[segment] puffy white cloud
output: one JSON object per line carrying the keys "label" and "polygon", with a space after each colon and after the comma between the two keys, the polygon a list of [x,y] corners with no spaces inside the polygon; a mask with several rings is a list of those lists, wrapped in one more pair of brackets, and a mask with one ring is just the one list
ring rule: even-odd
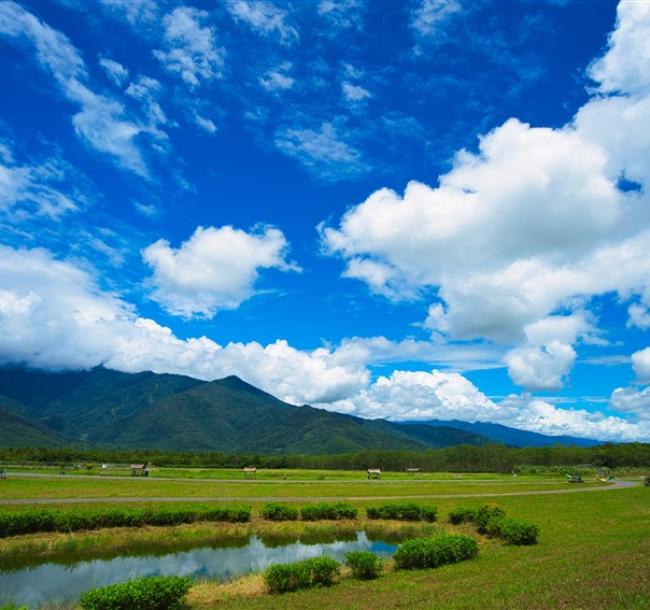
{"label": "puffy white cloud", "polygon": [[[373,291],[397,300],[435,290],[441,301],[433,305],[424,326],[457,338],[484,337],[503,342],[528,342],[540,356],[540,346],[551,340],[529,339],[527,334],[549,331],[537,325],[559,310],[584,309],[592,296],[615,291],[624,300],[638,294],[642,306],[650,305],[650,263],[646,253],[650,243],[649,174],[647,160],[650,154],[650,98],[634,73],[646,70],[650,23],[647,6],[640,3],[621,3],[618,22],[606,55],[591,67],[592,77],[599,79],[605,91],[616,90],[623,95],[593,98],[579,110],[572,122],[559,129],[532,127],[512,118],[480,139],[478,153],[459,151],[450,172],[440,177],[436,188],[415,181],[408,184],[402,197],[390,189],[380,189],[344,214],[337,227],[320,228],[326,250],[343,258],[347,264],[344,276],[363,279]],[[621,176],[641,186],[636,191],[617,188]],[[601,341],[591,330],[582,340]],[[630,314],[642,321],[641,310],[635,307]],[[623,75],[621,81],[613,86],[614,73]],[[566,338],[553,337],[567,344],[574,342]]]}
{"label": "puffy white cloud", "polygon": [[123,85],[128,78],[129,72],[127,68],[118,62],[109,58],[102,57],[98,62],[108,77],[115,85],[119,86]]}
{"label": "puffy white cloud", "polygon": [[344,365],[338,362],[334,351],[324,348],[307,351],[297,350],[282,340],[264,346],[256,342],[221,345],[204,337],[181,340],[166,328],[149,319],[138,317],[133,308],[116,295],[99,288],[93,275],[72,262],[57,260],[44,249],[22,250],[0,245],[0,363],[20,363],[51,369],[88,368],[102,364],[123,371],[132,372],[144,370],[185,374],[208,380],[235,374],[283,399],[296,404],[334,400],[356,392],[367,383],[369,375],[363,363],[350,360]]}
{"label": "puffy white cloud", "polygon": [[51,73],[61,90],[68,98],[81,106],[81,110],[72,118],[75,130],[79,137],[96,150],[111,155],[120,165],[142,176],[147,176],[147,167],[136,141],[137,136],[143,133],[158,134],[126,117],[122,104],[115,100],[92,92],[83,82],[87,76],[84,61],[65,35],[45,24],[13,1],[0,2],[0,34],[14,39],[27,39],[35,48],[37,58],[42,67]]}
{"label": "puffy white cloud", "polygon": [[413,11],[411,25],[416,32],[421,36],[428,37],[434,37],[439,33],[440,29],[449,18],[462,11],[462,4],[457,0],[422,0],[418,7]]}
{"label": "puffy white cloud", "polygon": [[142,254],[146,263],[154,269],[151,283],[154,287],[152,298],[173,314],[189,317],[196,314],[211,317],[220,309],[235,308],[243,301],[253,295],[259,269],[297,270],[296,266],[286,262],[287,242],[282,232],[276,228],[266,227],[250,233],[229,226],[219,227],[197,228],[193,235],[177,249],[172,248],[168,241],[161,239],[144,249]]}
{"label": "puffy white cloud", "polygon": [[649,347],[632,354],[631,359],[633,369],[640,381],[645,382],[650,381],[650,347]]}
{"label": "puffy white cloud", "polygon": [[558,389],[563,386],[565,378],[571,370],[576,357],[576,352],[570,345],[555,340],[545,345],[521,347],[512,350],[507,353],[504,359],[508,367],[509,374],[515,383],[532,390],[547,390]]}
{"label": "puffy white cloud", "polygon": [[648,34],[650,27],[650,5],[646,2],[620,1],[617,7],[617,18],[616,27],[609,37],[609,47],[607,52],[590,66],[590,76],[599,83],[600,90],[607,93],[618,92],[646,93],[650,87],[650,72],[647,67],[650,61],[650,38]]}
{"label": "puffy white cloud", "polygon": [[162,63],[168,71],[179,74],[190,87],[195,88],[203,81],[209,81],[222,75],[221,71],[224,65],[225,49],[216,46],[214,31],[212,27],[202,25],[208,16],[206,11],[190,7],[181,7],[176,8],[164,17],[165,32],[164,39],[166,46],[166,50],[157,50],[153,53]]}
{"label": "puffy white cloud", "polygon": [[611,407],[619,411],[631,413],[646,417],[650,417],[650,386],[641,389],[632,387],[614,389],[610,399]]}
{"label": "puffy white cloud", "polygon": [[246,24],[257,33],[264,36],[277,36],[283,44],[291,44],[297,41],[299,37],[298,29],[288,23],[286,12],[274,4],[263,0],[228,0],[227,7],[231,15],[235,20]]}
{"label": "puffy white cloud", "polygon": [[[566,434],[622,440],[650,440],[650,430],[646,421],[636,423],[583,410],[562,409],[529,397],[510,397],[498,404],[491,400],[460,374],[435,370],[428,372],[396,371],[371,383],[367,364],[409,359],[414,354],[444,357],[445,346],[428,346],[424,342],[406,341],[395,343],[381,337],[346,340],[336,349],[324,347],[311,350],[298,350],[281,339],[264,346],[256,342],[219,344],[205,337],[178,339],[171,330],[149,319],[139,317],[133,308],[118,296],[100,288],[92,273],[74,262],[57,260],[46,249],[20,250],[0,245],[0,363],[21,363],[49,369],[87,368],[102,364],[126,372],[149,370],[190,375],[200,379],[210,380],[234,374],[293,404],[311,403],[329,409],[370,417],[386,417],[394,420],[439,418],[490,421],[551,434]],[[498,359],[482,346],[458,346],[457,358],[465,363],[469,358]],[[473,357],[469,350],[476,350],[479,354]]]}
{"label": "puffy white cloud", "polygon": [[396,420],[458,419],[472,422],[481,421],[492,422],[552,435],[573,435],[592,438],[606,438],[620,440],[636,440],[650,438],[650,426],[647,421],[634,423],[618,417],[607,416],[582,409],[571,409],[559,408],[547,402],[527,396],[509,396],[500,403],[496,403],[483,394],[466,378],[456,373],[446,373],[436,370],[429,372],[396,371],[389,376],[383,376],[355,395],[333,403],[317,405],[325,408],[371,418],[386,418]]}

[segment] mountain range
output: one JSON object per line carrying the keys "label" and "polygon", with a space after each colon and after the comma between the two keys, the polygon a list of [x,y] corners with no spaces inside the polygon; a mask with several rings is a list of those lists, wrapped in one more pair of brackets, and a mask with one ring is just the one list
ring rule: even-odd
{"label": "mountain range", "polygon": [[421,449],[500,442],[513,445],[592,444],[596,442],[568,437],[549,437],[492,424],[441,421],[396,423],[385,420],[370,420],[311,407],[290,405],[234,376],[207,382],[184,376],[146,372],[130,374],[99,367],[88,371],[54,373],[16,368],[0,368],[0,446],[56,446],[67,445],[183,451],[213,451],[270,454],[316,454],[357,452],[366,450]]}

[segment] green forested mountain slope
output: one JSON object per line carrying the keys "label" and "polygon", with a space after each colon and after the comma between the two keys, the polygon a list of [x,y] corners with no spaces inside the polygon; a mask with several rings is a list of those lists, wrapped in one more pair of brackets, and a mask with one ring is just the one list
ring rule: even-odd
{"label": "green forested mountain slope", "polygon": [[[176,375],[161,375],[150,372],[131,374],[98,368],[90,371],[70,373],[48,373],[14,369],[0,369],[0,392],[7,396],[5,411],[40,430],[48,429],[57,440],[64,436],[72,442],[95,446],[193,451],[256,452],[270,454],[295,453],[337,453],[376,449],[417,449],[448,446],[462,443],[481,444],[486,440],[481,436],[452,428],[397,424],[381,420],[368,420],[305,406],[297,407],[285,403],[236,377],[207,382]],[[0,428],[0,442],[5,445],[22,446],[31,438],[24,432],[20,433],[16,425]],[[35,432],[31,444],[40,444]]]}

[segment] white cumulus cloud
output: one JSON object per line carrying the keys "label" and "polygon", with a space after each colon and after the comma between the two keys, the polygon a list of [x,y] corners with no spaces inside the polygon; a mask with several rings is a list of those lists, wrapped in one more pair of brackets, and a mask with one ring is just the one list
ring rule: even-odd
{"label": "white cumulus cloud", "polygon": [[198,315],[212,317],[218,310],[235,308],[242,302],[254,294],[254,286],[261,269],[297,270],[296,266],[286,261],[288,244],[282,232],[276,228],[266,227],[249,233],[229,226],[219,227],[198,227],[191,237],[178,248],[174,248],[165,240],[159,240],[143,250],[143,259],[153,270],[151,281],[153,287],[152,298],[171,313],[187,317]]}

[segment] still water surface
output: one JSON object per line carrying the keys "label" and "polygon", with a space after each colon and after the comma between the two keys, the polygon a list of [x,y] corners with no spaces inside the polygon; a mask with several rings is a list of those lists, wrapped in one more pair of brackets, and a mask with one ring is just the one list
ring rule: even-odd
{"label": "still water surface", "polygon": [[357,532],[355,539],[316,544],[306,544],[299,541],[281,546],[267,546],[258,537],[251,537],[245,546],[218,548],[204,547],[161,555],[122,556],[108,560],[91,560],[68,565],[50,563],[10,572],[0,572],[0,606],[11,603],[36,608],[45,602],[75,600],[86,590],[143,576],[171,575],[192,576],[203,578],[227,579],[244,574],[263,570],[271,564],[290,562],[323,555],[342,561],[349,550],[368,550],[386,557],[394,552],[396,545],[381,541],[370,541],[365,532]]}

